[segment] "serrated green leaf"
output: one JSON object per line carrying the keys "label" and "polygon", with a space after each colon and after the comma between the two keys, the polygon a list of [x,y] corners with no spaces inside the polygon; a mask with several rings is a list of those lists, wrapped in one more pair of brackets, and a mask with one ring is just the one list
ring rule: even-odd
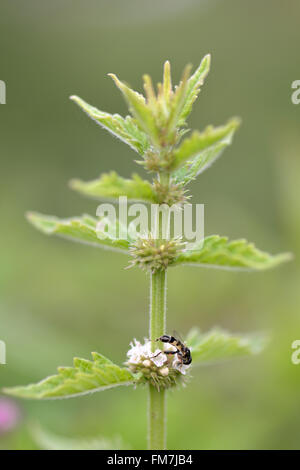
{"label": "serrated green leaf", "polygon": [[202,60],[199,66],[193,75],[189,78],[188,83],[186,96],[184,105],[179,118],[179,125],[181,126],[185,124],[186,119],[192,110],[192,106],[194,102],[197,98],[201,88],[208,73],[210,68],[210,64],[211,58],[210,54],[207,54]]}
{"label": "serrated green leaf", "polygon": [[186,264],[226,269],[251,270],[262,270],[271,268],[291,259],[291,254],[287,253],[276,255],[271,255],[265,252],[259,250],[252,244],[243,239],[229,242],[227,237],[221,237],[217,235],[213,235],[205,238],[202,244],[196,243],[188,249],[180,254],[173,265]]}
{"label": "serrated green leaf", "polygon": [[35,441],[41,449],[48,450],[111,450],[115,449],[118,450],[126,448],[123,442],[119,437],[108,439],[102,436],[97,436],[90,438],[79,438],[60,436],[36,425],[31,429],[31,433]]}
{"label": "serrated green leaf", "polygon": [[191,68],[189,64],[184,70],[181,82],[175,89],[175,91],[172,95],[169,107],[170,107],[170,113],[166,128],[167,128],[167,133],[170,138],[173,134],[176,128],[180,127],[179,121],[180,117],[185,105],[187,97],[188,87],[188,81]]}
{"label": "serrated green leaf", "polygon": [[129,385],[133,383],[134,377],[129,371],[114,364],[103,356],[93,353],[93,361],[78,358],[74,358],[74,363],[73,367],[62,367],[58,368],[58,374],[47,378],[38,383],[25,386],[13,387],[4,389],[4,393],[14,396],[32,399],[47,399],[68,398],[83,395],[100,391],[121,385]]}
{"label": "serrated green leaf", "polygon": [[260,334],[252,335],[247,335],[231,334],[221,329],[214,329],[207,333],[201,334],[198,329],[194,328],[188,335],[186,341],[187,344],[191,349],[193,364],[201,364],[217,362],[235,357],[258,354],[263,350],[267,342],[267,338]]}
{"label": "serrated green leaf", "polygon": [[163,84],[163,94],[166,105],[168,108],[170,101],[170,99],[172,95],[172,84],[171,73],[170,62],[167,60],[164,64]]}
{"label": "serrated green leaf", "polygon": [[142,179],[139,175],[135,174],[132,175],[132,179],[126,179],[121,177],[115,172],[109,172],[111,173],[102,174],[99,179],[88,182],[84,182],[80,180],[71,180],[71,186],[72,188],[87,196],[95,198],[101,198],[105,197],[110,198],[118,198],[121,196],[127,196],[128,199],[133,200],[137,200],[151,202],[156,202],[156,194],[150,182]]}
{"label": "serrated green leaf", "polygon": [[130,111],[135,118],[138,122],[141,128],[151,139],[153,144],[155,145],[159,143],[159,131],[156,125],[155,119],[152,112],[150,107],[147,104],[144,97],[140,94],[130,88],[124,83],[119,80],[114,74],[109,74],[112,78],[117,86],[121,91],[126,101],[129,106]]}
{"label": "serrated green leaf", "polygon": [[[36,213],[28,213],[27,216],[28,220],[38,229],[44,233],[50,235],[55,234],[64,238],[90,245],[122,252],[127,252],[131,239],[119,239],[111,238],[108,234],[103,231],[103,237],[100,237],[101,232],[97,226],[98,220],[88,215],[84,215],[80,217],[62,219],[52,216],[48,216]],[[118,226],[116,230],[118,233]],[[124,231],[121,232],[126,235]],[[121,226],[120,230],[123,230]]]}
{"label": "serrated green leaf", "polygon": [[107,358],[101,354],[97,352],[92,352],[91,354],[94,362],[100,366],[101,365],[106,365],[113,364],[112,361]]}
{"label": "serrated green leaf", "polygon": [[177,183],[186,184],[208,168],[222,153],[222,152],[227,146],[231,144],[234,133],[238,128],[241,122],[236,118],[229,121],[226,125],[217,127],[209,126],[201,133],[195,131],[190,137],[186,138],[175,152],[175,157],[173,167],[175,170],[172,176],[173,180]]}
{"label": "serrated green leaf", "polygon": [[108,113],[103,112],[92,106],[77,96],[71,96],[70,99],[76,103],[89,117],[102,127],[127,144],[135,151],[142,155],[146,152],[150,144],[147,136],[136,124],[134,120],[131,116],[127,116],[124,118],[117,114],[112,115]]}

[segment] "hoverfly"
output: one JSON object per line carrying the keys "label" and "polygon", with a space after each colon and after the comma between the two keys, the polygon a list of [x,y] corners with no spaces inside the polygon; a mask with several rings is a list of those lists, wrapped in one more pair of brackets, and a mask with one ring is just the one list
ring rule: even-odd
{"label": "hoverfly", "polygon": [[174,336],[164,335],[154,340],[156,341],[160,341],[164,343],[168,343],[175,347],[177,349],[173,351],[162,351],[156,355],[155,357],[159,355],[162,352],[167,355],[176,354],[177,354],[178,358],[178,359],[182,364],[187,365],[191,364],[192,360],[191,352],[189,348],[181,341],[177,339]]}

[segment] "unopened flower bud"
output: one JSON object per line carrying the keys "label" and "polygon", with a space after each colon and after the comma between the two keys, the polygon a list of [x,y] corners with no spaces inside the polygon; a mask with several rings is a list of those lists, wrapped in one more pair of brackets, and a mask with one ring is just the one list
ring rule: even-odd
{"label": "unopened flower bud", "polygon": [[144,366],[149,368],[150,366],[151,368],[151,361],[148,359],[147,359],[143,361],[143,364]]}
{"label": "unopened flower bud", "polygon": [[168,367],[164,367],[159,370],[159,371],[161,375],[165,377],[168,376],[169,372],[169,371]]}

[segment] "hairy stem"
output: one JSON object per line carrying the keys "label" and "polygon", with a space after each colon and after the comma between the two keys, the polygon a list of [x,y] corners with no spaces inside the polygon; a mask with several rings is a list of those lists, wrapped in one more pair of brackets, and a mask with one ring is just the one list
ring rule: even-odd
{"label": "hairy stem", "polygon": [[[161,270],[151,273],[150,288],[150,339],[152,342],[152,352],[156,349],[155,340],[165,334],[166,324],[166,301],[167,275],[166,270]],[[149,397],[148,420],[148,448],[151,450],[162,450],[166,449],[166,390],[157,390],[153,385],[149,384]],[[157,227],[158,243],[162,242],[163,237],[162,214],[160,213],[157,218]],[[161,182],[169,185],[169,175],[165,173],[161,173],[158,175]]]}
{"label": "hairy stem", "polygon": [[164,390],[158,391],[153,385],[149,385],[149,412],[148,435],[148,450],[162,450],[166,449],[166,391]]}
{"label": "hairy stem", "polygon": [[151,274],[150,287],[150,340],[153,342],[152,345],[153,352],[156,348],[155,340],[161,336],[165,333],[166,321],[166,279],[167,277],[165,269]]}
{"label": "hairy stem", "polygon": [[[148,447],[152,450],[161,450],[166,448],[166,394],[165,390],[157,390],[153,385],[149,385],[148,436]],[[151,298],[150,311],[150,338],[152,342],[152,350],[154,351],[156,347],[155,340],[165,333],[166,319],[166,271],[162,270],[151,274],[150,294]]]}

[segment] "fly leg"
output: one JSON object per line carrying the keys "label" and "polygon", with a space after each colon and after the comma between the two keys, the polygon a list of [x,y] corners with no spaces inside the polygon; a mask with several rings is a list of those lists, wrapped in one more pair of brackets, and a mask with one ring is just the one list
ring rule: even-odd
{"label": "fly leg", "polygon": [[159,356],[162,352],[161,350],[159,353],[153,356],[151,356],[151,358],[155,358]]}
{"label": "fly leg", "polygon": [[177,350],[173,351],[163,351],[164,354],[169,355],[178,354],[179,351]]}
{"label": "fly leg", "polygon": [[161,351],[157,354],[153,356],[151,356],[151,358],[155,358],[159,356],[162,352],[163,353],[167,355],[172,355],[178,353],[177,349],[176,351]]}

